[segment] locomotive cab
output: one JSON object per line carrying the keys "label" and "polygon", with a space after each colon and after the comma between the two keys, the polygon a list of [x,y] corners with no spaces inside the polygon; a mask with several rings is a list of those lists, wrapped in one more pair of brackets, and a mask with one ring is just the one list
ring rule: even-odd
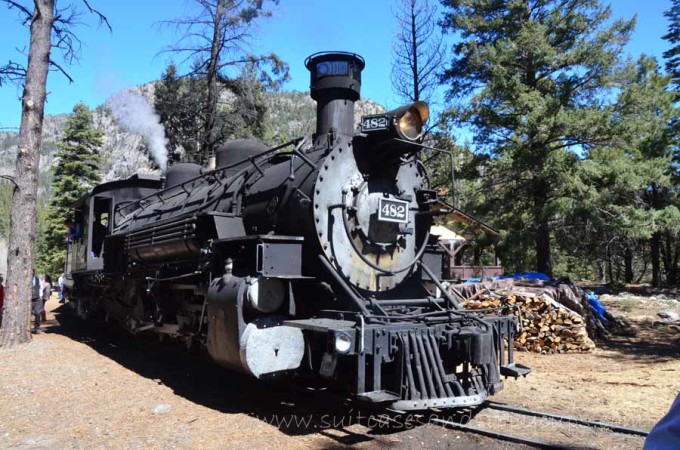
{"label": "locomotive cab", "polygon": [[73,273],[99,271],[104,268],[105,241],[115,225],[122,219],[121,210],[124,206],[155,192],[161,187],[161,181],[159,177],[148,175],[135,175],[127,179],[102,184],[97,186],[76,204],[74,221],[76,227],[83,231],[80,236],[71,240],[68,247],[66,273]]}
{"label": "locomotive cab", "polygon": [[112,199],[107,196],[89,194],[79,201],[75,209],[74,228],[78,232],[69,238],[67,257],[67,272],[73,272],[93,270],[100,270],[103,266],[102,259],[104,239],[110,233],[110,223]]}

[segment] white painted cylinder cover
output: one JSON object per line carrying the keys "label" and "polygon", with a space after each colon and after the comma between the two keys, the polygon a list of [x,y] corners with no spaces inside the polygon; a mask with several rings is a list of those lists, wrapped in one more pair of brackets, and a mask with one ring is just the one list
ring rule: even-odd
{"label": "white painted cylinder cover", "polygon": [[301,329],[280,325],[268,326],[263,323],[252,322],[247,325],[241,337],[240,344],[240,356],[243,367],[249,371],[252,375],[258,378],[264,375],[299,368],[304,352],[304,339]]}

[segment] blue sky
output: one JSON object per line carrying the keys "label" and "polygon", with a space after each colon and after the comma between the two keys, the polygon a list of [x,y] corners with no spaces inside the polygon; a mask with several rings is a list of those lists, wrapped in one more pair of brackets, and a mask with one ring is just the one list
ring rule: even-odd
{"label": "blue sky", "polygon": [[[111,94],[123,88],[157,79],[168,62],[167,55],[156,55],[164,47],[175,40],[172,30],[158,27],[157,22],[183,16],[189,12],[190,0],[91,0],[107,15],[114,31],[96,27],[96,19],[84,13],[77,31],[83,43],[79,62],[69,69],[75,83],[70,84],[62,75],[53,72],[48,75],[48,98],[46,114],[69,113],[76,102],[83,101],[92,107],[99,105]],[[261,23],[259,39],[253,44],[253,52],[265,53],[274,52],[290,65],[291,80],[283,89],[307,91],[309,82],[308,73],[303,64],[305,58],[315,52],[329,50],[351,51],[363,56],[367,62],[363,77],[362,95],[389,107],[397,106],[399,100],[393,95],[389,77],[391,64],[391,44],[395,31],[392,10],[395,0],[280,0],[274,16]],[[660,38],[666,32],[667,22],[662,13],[670,7],[670,0],[612,0],[614,17],[630,18],[637,13],[638,25],[627,50],[634,59],[642,52],[660,57],[668,45]],[[17,13],[0,8],[0,29],[3,37],[0,41],[0,65],[9,60],[25,61],[25,57],[16,51],[28,45],[28,31],[18,23]],[[0,89],[0,127],[18,127],[20,120],[20,91],[13,85],[3,85]]]}

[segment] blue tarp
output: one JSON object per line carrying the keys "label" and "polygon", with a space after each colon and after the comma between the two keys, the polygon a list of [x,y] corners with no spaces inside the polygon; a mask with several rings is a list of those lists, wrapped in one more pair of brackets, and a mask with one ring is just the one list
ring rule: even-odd
{"label": "blue tarp", "polygon": [[[487,278],[492,280],[513,279],[522,279],[546,281],[551,280],[549,276],[543,273],[537,272],[519,272],[513,274]],[[606,313],[606,309],[595,294],[591,292],[586,294],[590,307],[597,317],[606,325],[608,322],[604,315]],[[466,283],[471,282],[481,282],[482,278],[470,278],[465,281]]]}
{"label": "blue tarp", "polygon": [[505,279],[509,278],[516,279],[523,279],[534,280],[547,281],[551,279],[548,275],[538,272],[522,272],[509,275],[505,275],[498,278],[501,279]]}
{"label": "blue tarp", "polygon": [[600,302],[598,298],[594,293],[591,292],[586,294],[586,298],[588,299],[591,309],[599,318],[606,325],[608,322],[604,315],[606,313],[606,309],[602,303]]}
{"label": "blue tarp", "polygon": [[[491,280],[514,279],[523,279],[534,280],[547,281],[551,279],[548,275],[538,272],[519,272],[513,274],[494,277],[486,278]],[[480,278],[470,278],[464,282],[480,282],[483,280]]]}
{"label": "blue tarp", "polygon": [[[480,282],[483,280],[480,278],[470,278],[464,281],[466,283]],[[492,277],[489,279],[494,280],[498,279],[498,277]]]}

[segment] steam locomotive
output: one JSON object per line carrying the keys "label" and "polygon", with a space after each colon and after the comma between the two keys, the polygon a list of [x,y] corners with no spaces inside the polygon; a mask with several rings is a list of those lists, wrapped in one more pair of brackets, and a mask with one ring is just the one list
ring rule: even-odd
{"label": "steam locomotive", "polygon": [[362,117],[358,133],[354,126],[354,102],[359,99],[364,60],[354,53],[328,52],[311,55],[304,63],[311,73],[311,96],[317,103],[317,128],[310,146],[301,138],[269,149],[256,140],[232,140],[217,150],[213,169],[187,163],[170,166],[164,180],[140,175],[96,186],[74,209],[85,234],[70,244],[67,259],[67,294],[84,319],[100,313],[134,333],[168,334],[189,345],[202,345],[217,363],[261,379],[307,376],[355,399],[403,411],[476,405],[503,388],[502,376],[524,376],[530,369],[514,363],[511,344],[517,325],[514,317],[468,311],[441,285],[441,255],[431,250],[434,237],[428,232],[436,216],[452,209],[430,188],[427,172],[421,160],[423,127],[430,113],[426,104],[419,101],[387,113]]}

